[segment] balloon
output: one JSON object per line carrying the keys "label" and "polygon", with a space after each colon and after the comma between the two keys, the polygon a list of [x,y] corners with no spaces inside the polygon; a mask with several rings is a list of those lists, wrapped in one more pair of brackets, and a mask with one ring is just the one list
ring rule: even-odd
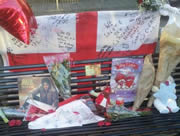
{"label": "balloon", "polygon": [[0,0],[0,26],[4,28],[7,31],[18,39],[22,41],[27,44],[29,44],[30,39],[30,35],[37,27],[37,23],[32,11],[26,0]]}

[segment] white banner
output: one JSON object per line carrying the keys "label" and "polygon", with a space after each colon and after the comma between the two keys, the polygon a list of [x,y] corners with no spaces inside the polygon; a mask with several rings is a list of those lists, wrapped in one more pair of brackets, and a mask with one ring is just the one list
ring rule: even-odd
{"label": "white banner", "polygon": [[112,50],[115,51],[125,51],[136,50],[143,44],[153,43],[153,42],[157,41],[158,37],[159,28],[160,20],[160,16],[158,12],[150,12],[130,11],[101,11],[103,12],[98,12],[97,43],[96,47],[96,51],[100,51],[104,46],[109,46],[114,49]]}
{"label": "white banner", "polygon": [[10,52],[14,54],[29,53],[49,53],[70,52],[75,52],[76,50],[76,14],[62,14],[58,15],[42,16],[36,17],[38,25],[38,29],[36,30],[36,34],[32,35],[30,41],[30,45],[27,45],[17,39],[4,30],[0,28],[0,34],[1,40],[0,38],[1,47],[3,44],[3,49],[7,49],[8,50],[3,50],[3,52]]}

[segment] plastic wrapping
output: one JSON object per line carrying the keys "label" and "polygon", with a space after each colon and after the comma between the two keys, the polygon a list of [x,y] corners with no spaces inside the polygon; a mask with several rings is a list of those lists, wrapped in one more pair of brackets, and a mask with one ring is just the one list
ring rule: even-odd
{"label": "plastic wrapping", "polygon": [[25,111],[22,111],[24,110],[13,108],[6,107],[2,108],[2,110],[7,117],[24,117],[25,115]]}
{"label": "plastic wrapping", "polygon": [[44,60],[50,73],[52,78],[53,78],[55,84],[59,91],[61,97],[64,99],[70,98],[71,94],[70,81],[70,55],[67,53],[63,53],[65,54],[61,54],[50,56],[44,56]]}
{"label": "plastic wrapping", "polygon": [[147,96],[151,90],[154,83],[155,75],[155,70],[152,59],[152,55],[147,55],[144,60],[143,70],[142,70],[138,84],[136,96],[135,101],[133,106],[133,110],[137,110],[143,102],[144,100]]}
{"label": "plastic wrapping", "polygon": [[[171,73],[180,61],[180,11],[176,8],[172,7],[169,5],[164,5],[166,6],[162,7],[160,11],[162,15],[169,16],[169,18],[168,22],[164,28],[162,29],[160,41],[160,49],[158,67],[155,81],[155,85],[159,87],[160,83],[165,82],[167,78],[171,75]],[[148,106],[151,107],[154,100],[153,96],[149,101]]]}
{"label": "plastic wrapping", "polygon": [[159,86],[161,82],[164,82],[170,75],[173,70],[180,61],[180,11],[178,14],[178,9],[169,6],[165,6],[171,11],[166,11],[168,13],[164,13],[166,12],[164,11],[161,11],[162,14],[167,15],[169,16],[169,20],[165,27],[162,30],[160,41],[160,53],[158,67],[157,71],[156,80],[155,84]]}

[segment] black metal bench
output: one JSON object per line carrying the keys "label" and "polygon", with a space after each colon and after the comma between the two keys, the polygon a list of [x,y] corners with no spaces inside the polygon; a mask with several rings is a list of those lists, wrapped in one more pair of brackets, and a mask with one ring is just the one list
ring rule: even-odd
{"label": "black metal bench", "polygon": [[[99,127],[95,124],[86,125],[82,127],[78,127],[59,129],[54,129],[45,131],[37,130],[29,130],[27,127],[27,122],[23,122],[22,126],[16,127],[10,127],[6,124],[0,119],[0,136],[11,136],[18,135],[16,136],[27,135],[61,135],[75,135],[73,136],[82,135],[98,136],[101,135],[107,136],[126,135],[136,135],[151,136],[163,134],[169,134],[179,136],[180,126],[180,113],[161,115],[155,110],[152,115],[123,119],[117,122],[112,122],[112,126],[107,126]],[[73,66],[71,70],[71,81],[72,85],[71,86],[73,95],[78,94],[87,93],[92,89],[97,91],[101,91],[101,87],[106,86],[109,82],[111,70],[111,58],[106,58],[102,59],[90,60],[79,61],[75,61]],[[38,65],[14,66],[0,67],[0,106],[15,106],[19,105],[18,89],[17,78],[21,76],[28,75],[42,75],[49,74],[44,64],[40,64]],[[83,64],[89,64],[92,63],[101,63],[102,76],[96,77],[86,77],[85,75],[84,68]],[[180,66],[179,64],[173,73],[173,76],[177,85],[176,90],[177,88],[177,96],[180,92]],[[155,66],[157,69],[158,55],[154,55],[153,58]],[[80,88],[82,89],[80,92],[76,90]],[[132,103],[128,103],[127,106],[132,105]],[[22,70],[20,71],[12,71],[14,70]],[[81,76],[83,78],[77,78]],[[82,84],[76,84],[80,82]]]}

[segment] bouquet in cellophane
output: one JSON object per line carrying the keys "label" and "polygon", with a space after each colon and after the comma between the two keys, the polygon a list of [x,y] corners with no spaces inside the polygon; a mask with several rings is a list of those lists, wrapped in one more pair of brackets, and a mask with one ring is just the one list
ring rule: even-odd
{"label": "bouquet in cellophane", "polygon": [[49,56],[44,56],[44,60],[50,74],[53,79],[55,84],[59,91],[60,96],[64,99],[71,97],[70,79],[70,55],[67,53],[62,53],[64,54],[60,54]]}

